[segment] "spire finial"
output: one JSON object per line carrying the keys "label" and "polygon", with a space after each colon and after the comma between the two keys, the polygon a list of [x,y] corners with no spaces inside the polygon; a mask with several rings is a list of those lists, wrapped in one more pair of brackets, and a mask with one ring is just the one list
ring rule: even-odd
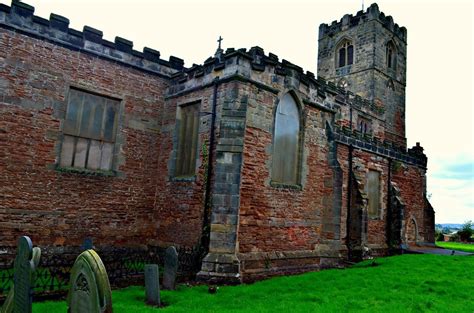
{"label": "spire finial", "polygon": [[220,35],[218,41],[217,39],[218,45],[218,50],[221,50],[221,43],[223,39]]}

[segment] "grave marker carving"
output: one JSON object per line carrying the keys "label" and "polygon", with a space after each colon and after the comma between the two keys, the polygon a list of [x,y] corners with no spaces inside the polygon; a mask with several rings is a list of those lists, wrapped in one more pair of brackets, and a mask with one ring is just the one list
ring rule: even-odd
{"label": "grave marker carving", "polygon": [[69,313],[112,313],[111,289],[106,270],[101,259],[94,250],[86,250],[78,256],[72,268],[70,285],[67,300]]}

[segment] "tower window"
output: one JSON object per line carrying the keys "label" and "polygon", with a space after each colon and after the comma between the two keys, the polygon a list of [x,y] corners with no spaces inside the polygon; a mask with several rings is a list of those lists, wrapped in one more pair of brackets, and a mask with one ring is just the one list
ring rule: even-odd
{"label": "tower window", "polygon": [[349,41],[348,40],[344,40],[338,47],[337,52],[338,50],[338,54],[337,67],[342,67],[344,66],[353,64],[354,48],[353,44]]}
{"label": "tower window", "polygon": [[371,132],[371,130],[370,121],[367,119],[359,117],[358,120],[358,129],[360,133],[365,134],[370,134]]}
{"label": "tower window", "polygon": [[391,41],[387,44],[386,51],[386,58],[387,68],[395,70],[396,68],[396,51],[394,43]]}

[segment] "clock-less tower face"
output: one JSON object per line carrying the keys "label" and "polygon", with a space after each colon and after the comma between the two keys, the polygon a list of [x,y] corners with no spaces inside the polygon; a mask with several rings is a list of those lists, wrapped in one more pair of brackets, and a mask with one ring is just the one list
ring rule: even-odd
{"label": "clock-less tower face", "polygon": [[376,106],[383,107],[384,113],[382,118],[385,120],[386,138],[399,144],[406,144],[405,133],[405,94],[406,72],[406,29],[393,23],[393,19],[380,12],[376,4],[372,4],[366,12],[359,11],[356,16],[346,15],[338,22],[334,22],[330,25],[321,24],[319,31],[318,66],[318,75],[335,84],[352,92],[368,100]]}

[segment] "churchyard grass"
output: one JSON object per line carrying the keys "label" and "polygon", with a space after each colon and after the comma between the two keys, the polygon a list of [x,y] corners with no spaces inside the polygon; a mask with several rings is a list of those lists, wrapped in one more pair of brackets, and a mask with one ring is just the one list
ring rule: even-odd
{"label": "churchyard grass", "polygon": [[474,244],[461,243],[455,242],[436,242],[436,245],[443,248],[448,249],[463,251],[467,252],[474,253]]}
{"label": "churchyard grass", "polygon": [[[144,288],[136,286],[113,291],[113,307],[115,313],[126,312],[299,312],[456,312],[474,312],[474,295],[472,291],[472,276],[474,265],[474,257],[466,256],[422,255],[401,255],[392,257],[374,259],[376,267],[372,265],[373,260],[366,261],[347,269],[335,269],[292,276],[277,277],[248,285],[230,286],[220,287],[216,294],[209,294],[206,286],[189,287],[181,284],[175,291],[161,291],[161,298],[167,307],[159,309],[144,306]],[[54,302],[34,303],[33,313],[66,312],[66,303],[62,301]]]}

